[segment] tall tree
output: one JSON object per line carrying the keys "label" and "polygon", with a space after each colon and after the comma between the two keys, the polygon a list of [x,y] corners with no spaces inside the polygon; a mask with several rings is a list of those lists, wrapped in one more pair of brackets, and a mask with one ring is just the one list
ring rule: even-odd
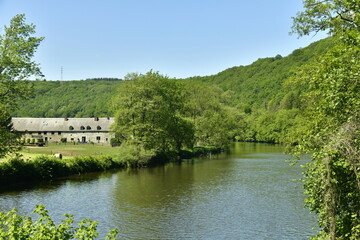
{"label": "tall tree", "polygon": [[18,100],[26,98],[28,96],[31,89],[31,84],[27,81],[30,76],[41,77],[43,76],[37,63],[32,60],[35,52],[43,38],[41,37],[34,37],[35,29],[35,25],[25,23],[25,14],[19,14],[12,18],[9,26],[4,26],[4,33],[0,35],[0,109],[1,113],[0,118],[0,157],[2,157],[8,153],[17,149],[16,144],[17,135],[13,131],[10,119],[10,112],[16,108]]}
{"label": "tall tree", "polygon": [[303,2],[306,10],[298,14],[294,21],[293,31],[301,36],[315,31],[328,30],[337,41],[337,45],[325,55],[306,67],[306,71],[299,71],[295,78],[297,83],[307,87],[308,91],[305,97],[307,107],[304,115],[309,127],[302,131],[303,139],[297,149],[303,152],[313,152],[312,162],[307,165],[305,176],[305,190],[307,195],[306,204],[313,211],[319,214],[319,222],[321,229],[317,239],[360,239],[360,147],[359,143],[360,135],[360,84],[359,80],[360,72],[360,37],[359,16],[360,2],[356,0],[307,0]]}
{"label": "tall tree", "polygon": [[[202,82],[190,81],[183,81],[182,85],[185,102],[182,114],[184,116],[193,124],[195,131],[195,144],[204,146],[214,146],[220,148],[227,147],[234,138],[240,125],[243,121],[242,116],[233,108],[227,103],[226,95],[229,92],[223,92],[223,90],[218,87]],[[229,97],[230,101],[232,101],[232,97]]]}
{"label": "tall tree", "polygon": [[162,153],[170,151],[178,151],[185,146],[192,147],[193,141],[193,129],[191,123],[183,118],[180,114],[184,104],[180,89],[176,81],[161,75],[157,72],[151,71],[145,74],[130,74],[125,77],[126,81],[120,84],[119,90],[113,100],[112,107],[115,114],[115,124],[114,128],[117,133],[125,138],[136,142],[141,145],[147,150],[153,150],[158,153]]}

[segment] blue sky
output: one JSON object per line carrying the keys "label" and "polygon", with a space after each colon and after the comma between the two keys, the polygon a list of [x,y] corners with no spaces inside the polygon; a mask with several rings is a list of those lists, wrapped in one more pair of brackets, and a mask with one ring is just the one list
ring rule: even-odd
{"label": "blue sky", "polygon": [[95,77],[116,77],[121,78],[128,73],[133,72],[144,73],[152,69],[170,77],[181,78],[195,76],[212,75],[231,67],[250,64],[259,58],[270,57],[280,54],[284,56],[299,48],[325,37],[324,34],[300,38],[288,34],[291,29],[292,21],[291,17],[302,10],[302,0],[172,0],[0,0],[0,32],[12,17],[19,13],[25,13],[28,23],[34,23],[37,27],[37,35],[46,37],[38,49],[35,59],[40,65],[47,80],[61,80],[61,66],[63,66],[63,80],[77,80]]}

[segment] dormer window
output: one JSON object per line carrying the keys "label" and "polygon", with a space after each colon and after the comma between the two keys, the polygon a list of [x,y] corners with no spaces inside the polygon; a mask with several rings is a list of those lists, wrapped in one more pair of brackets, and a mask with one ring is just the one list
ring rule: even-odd
{"label": "dormer window", "polygon": [[97,130],[101,130],[102,129],[101,126],[97,126]]}
{"label": "dormer window", "polygon": [[81,125],[80,130],[85,130],[85,128],[86,127],[82,126]]}
{"label": "dormer window", "polygon": [[91,130],[91,127],[89,126],[86,127],[87,130]]}
{"label": "dormer window", "polygon": [[69,126],[69,130],[74,130],[74,127],[73,126]]}

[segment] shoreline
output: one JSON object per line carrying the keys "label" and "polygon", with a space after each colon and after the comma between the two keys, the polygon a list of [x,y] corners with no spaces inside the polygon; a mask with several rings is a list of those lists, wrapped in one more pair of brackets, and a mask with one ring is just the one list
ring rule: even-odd
{"label": "shoreline", "polygon": [[40,155],[30,159],[26,159],[21,156],[15,156],[5,161],[0,162],[0,183],[3,187],[5,185],[10,187],[0,188],[0,192],[6,189],[9,190],[11,185],[25,183],[32,185],[43,182],[64,179],[74,176],[90,173],[100,173],[112,170],[117,170],[129,168],[134,168],[153,167],[163,165],[172,161],[176,162],[197,157],[206,157],[212,154],[220,153],[223,150],[213,147],[195,147],[192,151],[184,150],[179,153],[173,153],[154,156],[146,163],[141,162],[121,161],[117,160],[114,156],[99,155],[91,156],[75,156],[71,158],[64,159],[60,159],[54,156],[48,155]]}

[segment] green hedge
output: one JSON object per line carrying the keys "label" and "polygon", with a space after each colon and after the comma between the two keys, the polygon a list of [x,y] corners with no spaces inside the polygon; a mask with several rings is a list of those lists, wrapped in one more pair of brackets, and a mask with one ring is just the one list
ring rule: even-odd
{"label": "green hedge", "polygon": [[25,160],[20,157],[22,156],[16,156],[7,161],[0,163],[0,182],[5,183],[10,183],[22,181],[31,181],[48,180],[78,174],[93,172],[103,171],[116,168],[121,168],[125,166],[123,162],[115,161],[111,156],[78,156],[72,159],[64,160],[51,156],[39,156],[30,160]]}

